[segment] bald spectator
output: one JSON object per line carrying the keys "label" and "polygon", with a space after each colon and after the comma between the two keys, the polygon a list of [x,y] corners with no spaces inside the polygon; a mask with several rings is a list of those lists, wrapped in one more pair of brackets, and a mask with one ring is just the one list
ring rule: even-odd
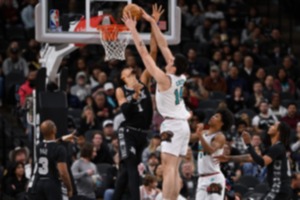
{"label": "bald spectator", "polygon": [[212,66],[210,70],[210,75],[204,79],[204,84],[205,89],[212,92],[212,91],[216,91],[226,93],[227,91],[227,87],[225,79],[221,77],[219,73],[220,73],[220,69],[216,66]]}
{"label": "bald spectator", "polygon": [[240,76],[246,80],[247,80],[248,85],[251,87],[253,84],[255,80],[256,68],[255,70],[253,58],[250,56],[246,56],[244,59],[244,65],[242,70],[241,68]]}

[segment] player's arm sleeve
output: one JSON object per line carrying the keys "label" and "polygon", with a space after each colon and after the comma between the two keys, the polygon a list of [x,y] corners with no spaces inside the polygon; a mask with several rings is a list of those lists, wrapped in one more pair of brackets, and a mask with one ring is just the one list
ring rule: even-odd
{"label": "player's arm sleeve", "polygon": [[75,180],[82,178],[82,177],[87,175],[86,171],[82,171],[81,166],[79,161],[78,160],[74,162],[71,168],[71,171],[73,176]]}

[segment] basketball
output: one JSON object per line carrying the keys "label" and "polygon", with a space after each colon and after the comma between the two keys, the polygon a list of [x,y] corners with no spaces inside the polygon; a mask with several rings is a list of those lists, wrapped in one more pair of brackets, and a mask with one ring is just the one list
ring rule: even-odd
{"label": "basketball", "polygon": [[141,20],[140,19],[142,16],[142,11],[140,7],[138,5],[134,4],[129,4],[125,6],[123,10],[123,14],[126,13],[131,13],[131,16],[137,20]]}

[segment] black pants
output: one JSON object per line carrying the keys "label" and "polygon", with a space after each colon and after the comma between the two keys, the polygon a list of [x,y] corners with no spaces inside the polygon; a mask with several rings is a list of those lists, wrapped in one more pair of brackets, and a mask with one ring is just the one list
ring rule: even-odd
{"label": "black pants", "polygon": [[292,196],[292,193],[288,193],[290,191],[287,191],[287,193],[282,193],[278,193],[275,198],[271,199],[273,198],[268,198],[267,195],[260,200],[290,200]]}
{"label": "black pants", "polygon": [[139,200],[140,198],[139,185],[140,187],[140,177],[137,168],[138,165],[141,161],[141,156],[143,151],[147,144],[147,137],[146,133],[143,133],[126,128],[124,128],[124,133],[125,139],[128,155],[128,157],[122,160],[120,164],[120,169],[116,184],[116,187],[114,193],[113,200],[121,200],[124,193],[126,189],[129,189],[130,199],[135,200]]}
{"label": "black pants", "polygon": [[58,181],[50,179],[45,179],[43,180],[38,180],[36,184],[36,193],[34,199],[37,200],[62,200],[62,189],[60,181]]}

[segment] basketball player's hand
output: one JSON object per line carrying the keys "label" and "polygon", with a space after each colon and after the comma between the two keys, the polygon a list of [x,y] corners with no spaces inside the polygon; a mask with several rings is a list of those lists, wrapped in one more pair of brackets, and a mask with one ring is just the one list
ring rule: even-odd
{"label": "basketball player's hand", "polygon": [[142,10],[142,16],[146,21],[150,22],[154,20],[143,8]]}
{"label": "basketball player's hand", "polygon": [[243,131],[242,136],[243,140],[246,145],[251,143],[251,137],[249,133],[245,131]]}
{"label": "basketball player's hand", "polygon": [[228,162],[229,161],[229,157],[225,155],[221,155],[217,156],[214,156],[213,158],[220,162]]}
{"label": "basketball player's hand", "polygon": [[133,18],[131,14],[132,13],[127,12],[129,13],[124,13],[123,16],[122,20],[127,27],[131,30],[132,30],[136,27],[137,21],[136,23],[136,19]]}
{"label": "basketball player's hand", "polygon": [[203,123],[199,123],[198,125],[197,123],[197,132],[198,136],[202,136],[203,132],[205,131],[203,131],[204,129],[204,124]]}
{"label": "basketball player's hand", "polygon": [[143,85],[139,83],[138,83],[134,85],[133,88],[135,92],[133,95],[133,97],[136,101],[138,99],[142,88],[143,88]]}
{"label": "basketball player's hand", "polygon": [[65,142],[69,142],[74,143],[75,141],[76,139],[77,141],[77,137],[75,136],[76,130],[73,131],[73,132],[69,134],[62,137],[62,140]]}
{"label": "basketball player's hand", "polygon": [[69,190],[67,193],[67,194],[70,199],[73,195],[73,190]]}
{"label": "basketball player's hand", "polygon": [[159,8],[156,2],[152,7],[152,16],[156,22],[158,22],[161,16],[164,12],[164,9],[162,9],[162,5],[159,6]]}

